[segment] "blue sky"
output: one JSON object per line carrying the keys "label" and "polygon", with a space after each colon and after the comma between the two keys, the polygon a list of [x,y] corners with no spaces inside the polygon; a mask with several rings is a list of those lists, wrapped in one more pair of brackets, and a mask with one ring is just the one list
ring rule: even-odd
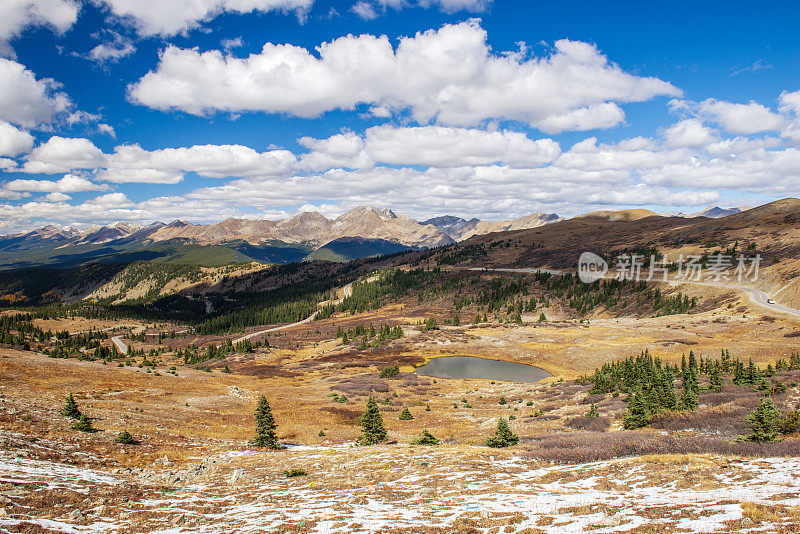
{"label": "blue sky", "polygon": [[568,216],[596,209],[644,207],[658,211],[691,213],[709,205],[753,205],[800,193],[800,43],[795,34],[800,7],[791,2],[616,3],[479,0],[174,0],[9,0],[0,5],[0,228],[5,234],[49,223],[84,226],[122,220],[140,223],[181,219],[207,223],[228,217],[279,218],[314,209],[332,217],[364,203],[421,218],[447,214],[502,220],[540,211]]}

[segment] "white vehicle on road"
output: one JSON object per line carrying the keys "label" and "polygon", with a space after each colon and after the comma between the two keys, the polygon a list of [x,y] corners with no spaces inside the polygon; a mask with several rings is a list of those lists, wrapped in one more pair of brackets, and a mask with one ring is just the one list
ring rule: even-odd
{"label": "white vehicle on road", "polygon": [[775,303],[774,299],[770,298],[768,298],[766,302],[768,303],[766,304],[775,304]]}

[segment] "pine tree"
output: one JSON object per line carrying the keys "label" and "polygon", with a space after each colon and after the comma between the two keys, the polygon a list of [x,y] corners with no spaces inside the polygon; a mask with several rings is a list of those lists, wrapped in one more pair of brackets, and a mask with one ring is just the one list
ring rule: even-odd
{"label": "pine tree", "polygon": [[62,415],[76,419],[78,419],[81,417],[81,413],[74,398],[71,392],[66,398],[64,407],[61,411]]}
{"label": "pine tree", "polygon": [[593,403],[592,403],[590,408],[586,415],[586,417],[592,418],[596,418],[599,417],[599,413],[595,404]]}
{"label": "pine tree", "polygon": [[685,410],[694,411],[697,407],[699,403],[697,394],[696,390],[692,388],[690,384],[685,384],[683,390],[683,392],[677,406],[681,410]]}
{"label": "pine tree", "polygon": [[771,399],[764,397],[757,408],[747,416],[746,421],[749,428],[754,432],[745,439],[759,442],[772,441],[776,441],[778,434],[778,423],[781,418],[781,414]]}
{"label": "pine tree", "polygon": [[721,375],[719,365],[713,364],[712,365],[709,376],[709,382],[710,388],[714,391],[722,391],[723,387],[723,379]]}
{"label": "pine tree", "polygon": [[251,441],[252,446],[265,447],[272,449],[279,448],[277,436],[275,431],[277,426],[274,420],[269,403],[265,397],[261,394],[255,413],[256,427],[255,434]]}
{"label": "pine tree", "polygon": [[410,411],[405,406],[399,416],[399,420],[411,420],[414,418]]}
{"label": "pine tree", "polygon": [[134,436],[127,431],[128,430],[124,430],[118,434],[115,439],[116,443],[132,445],[138,443]]}
{"label": "pine tree", "polygon": [[690,350],[689,357],[688,366],[690,370],[694,370],[696,374],[697,370],[697,360],[693,351],[694,350]]}
{"label": "pine tree", "polygon": [[91,421],[85,414],[81,414],[76,422],[74,423],[72,429],[85,432],[95,432],[96,430],[92,425]]}
{"label": "pine tree", "polygon": [[361,419],[362,429],[362,435],[358,441],[363,445],[370,445],[378,443],[386,439],[387,433],[383,425],[383,419],[378,406],[373,396],[370,396],[367,402],[366,410]]}
{"label": "pine tree", "polygon": [[439,445],[439,440],[431,434],[428,430],[424,429],[421,434],[419,438],[415,438],[411,443],[415,445]]}
{"label": "pine tree", "polygon": [[794,411],[781,418],[778,424],[778,429],[781,434],[786,435],[797,433],[800,428],[800,410],[794,410]]}
{"label": "pine tree", "polygon": [[650,421],[651,415],[639,391],[636,391],[631,397],[628,403],[627,411],[624,417],[624,428],[629,429],[634,429],[643,427],[648,425]]}
{"label": "pine tree", "polygon": [[502,417],[500,417],[494,436],[488,439],[486,443],[488,447],[501,448],[516,445],[519,441],[519,437],[513,433],[507,421]]}

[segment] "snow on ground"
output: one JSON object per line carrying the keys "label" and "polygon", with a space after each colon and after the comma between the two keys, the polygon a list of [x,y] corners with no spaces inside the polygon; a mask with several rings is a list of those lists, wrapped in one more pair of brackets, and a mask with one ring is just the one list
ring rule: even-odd
{"label": "snow on ground", "polygon": [[[796,511],[800,501],[800,458],[738,460],[707,456],[622,459],[571,466],[541,466],[537,461],[477,447],[383,447],[363,448],[333,447],[297,447],[281,452],[244,451],[236,454],[222,453],[197,465],[111,474],[99,470],[25,458],[0,450],[0,482],[3,488],[18,487],[36,491],[70,491],[90,496],[103,486],[109,491],[135,483],[142,488],[140,498],[122,499],[117,505],[55,509],[45,513],[12,504],[4,508],[11,517],[0,517],[0,530],[13,533],[23,522],[56,532],[303,532],[323,534],[393,532],[527,532],[562,533],[591,531],[599,533],[627,531],[642,526],[664,531],[709,532],[751,528],[764,531],[792,524],[792,514],[758,525],[743,515],[742,503],[754,503]],[[287,478],[281,473],[291,467],[301,467],[309,473],[307,477]],[[11,503],[20,491],[10,491]]]}

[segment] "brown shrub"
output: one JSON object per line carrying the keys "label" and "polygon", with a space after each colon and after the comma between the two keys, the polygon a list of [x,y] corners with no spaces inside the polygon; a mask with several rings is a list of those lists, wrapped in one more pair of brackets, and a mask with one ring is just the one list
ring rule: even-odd
{"label": "brown shrub", "polygon": [[340,423],[351,425],[359,425],[362,412],[346,408],[336,407],[329,407],[322,407],[323,411],[336,415]]}
{"label": "brown shrub", "polygon": [[620,457],[659,454],[713,453],[731,456],[766,457],[796,456],[800,454],[800,440],[788,440],[771,443],[738,442],[717,438],[686,436],[641,431],[597,432],[578,431],[549,435],[545,435],[522,439],[525,449],[524,456],[565,464],[572,464],[606,460]]}
{"label": "brown shrub", "polygon": [[651,422],[651,427],[668,430],[692,430],[732,437],[749,433],[745,420],[748,414],[756,407],[758,400],[754,398],[742,398],[726,404],[694,411],[666,412],[656,415]]}
{"label": "brown shrub", "polygon": [[367,396],[373,393],[387,393],[392,391],[391,387],[384,381],[376,377],[371,374],[365,374],[342,378],[335,381],[334,389],[341,391],[347,395],[356,396],[360,395]]}
{"label": "brown shrub", "polygon": [[543,415],[536,417],[532,416],[528,416],[529,419],[537,421],[552,421],[560,419],[560,417],[556,415]]}
{"label": "brown shrub", "polygon": [[[244,365],[233,365],[232,370],[238,374],[254,376],[261,378],[273,378],[277,377],[286,378],[292,378],[300,375],[300,373],[287,370],[280,365],[260,364],[251,364],[247,363]],[[218,361],[205,364],[208,368],[219,369],[224,368],[226,361]]]}
{"label": "brown shrub", "polygon": [[573,429],[586,430],[598,432],[602,432],[608,429],[611,423],[610,419],[606,417],[595,417],[579,416],[572,419],[566,423],[566,426]]}
{"label": "brown shrub", "polygon": [[587,396],[582,400],[582,404],[597,404],[605,400],[606,396],[605,394],[592,394]]}
{"label": "brown shrub", "polygon": [[547,412],[555,410],[559,408],[559,405],[558,405],[554,403],[546,403],[539,408],[543,412]]}

